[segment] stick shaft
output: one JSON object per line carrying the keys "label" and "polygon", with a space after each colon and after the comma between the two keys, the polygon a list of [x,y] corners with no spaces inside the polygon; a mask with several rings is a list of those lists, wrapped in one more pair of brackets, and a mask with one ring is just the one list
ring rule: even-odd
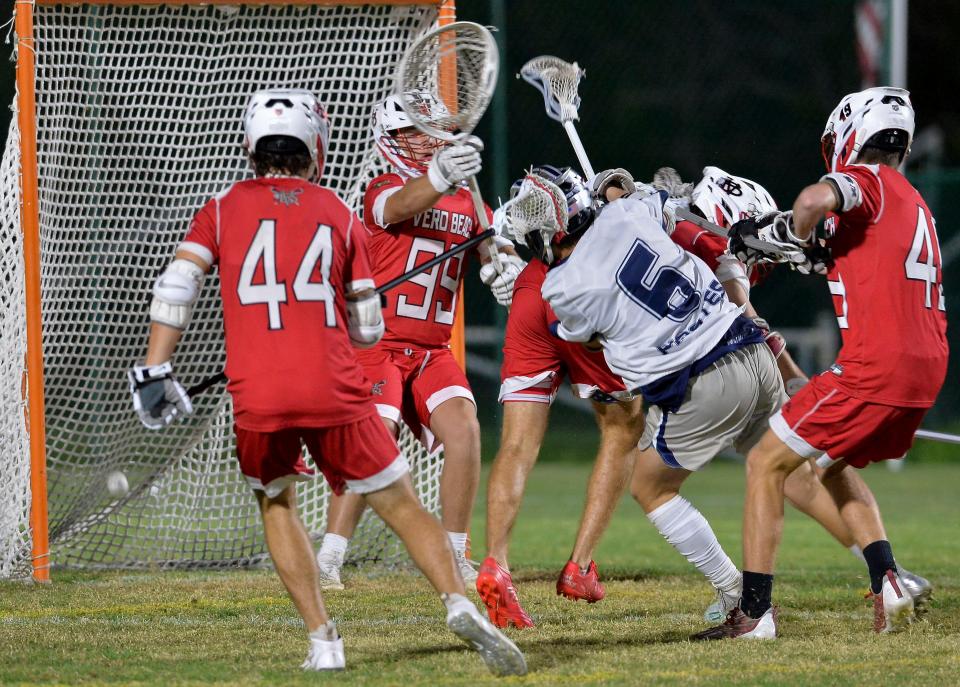
{"label": "stick shaft", "polygon": [[675,212],[676,219],[688,221],[703,229],[723,238],[728,238],[728,230],[724,229],[718,225],[712,223],[688,209],[684,207],[678,207]]}
{"label": "stick shaft", "polygon": [[945,443],[960,444],[960,436],[951,434],[920,429],[915,432],[915,438],[942,442]]}
{"label": "stick shaft", "polygon": [[[491,240],[495,232],[486,222],[486,229],[480,234],[440,254],[392,280],[376,288],[376,294],[382,294],[454,256],[464,252],[485,241]],[[187,389],[188,396],[192,398],[197,395],[202,393],[211,387],[227,380],[226,373],[222,372],[207,378]]]}
{"label": "stick shaft", "polygon": [[562,123],[577,157],[582,169],[588,180],[593,178],[594,174],[594,170],[590,162],[581,140],[572,119]]}
{"label": "stick shaft", "polygon": [[[477,216],[484,233],[491,232],[491,228],[489,220],[487,216],[480,190],[475,176],[471,176],[468,181],[471,196]],[[499,257],[497,247],[492,238],[492,233],[490,233],[490,238],[485,241],[484,245],[498,274],[502,273],[502,264]]]}

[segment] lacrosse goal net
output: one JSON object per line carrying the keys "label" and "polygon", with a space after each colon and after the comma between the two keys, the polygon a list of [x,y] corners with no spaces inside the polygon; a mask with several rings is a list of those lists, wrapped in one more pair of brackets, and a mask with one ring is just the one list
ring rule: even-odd
{"label": "lacrosse goal net", "polygon": [[[267,559],[255,502],[234,461],[231,401],[221,385],[195,398],[195,415],[156,433],[142,428],[133,413],[124,371],[145,352],[151,282],[170,259],[194,212],[221,189],[249,174],[241,148],[241,113],[249,93],[263,87],[305,87],[317,93],[331,117],[332,134],[323,183],[335,189],[351,207],[359,208],[365,182],[382,171],[369,128],[372,106],[392,90],[395,69],[407,45],[452,15],[452,3],[409,1],[262,3],[80,4],[40,0],[32,7],[33,45],[23,39],[26,25],[17,17],[18,59],[28,51],[36,63],[26,76],[18,68],[18,104],[23,109],[25,90],[35,92],[36,118],[13,118],[0,169],[0,433],[0,478],[6,489],[0,508],[0,578],[45,576],[48,566],[122,568],[254,565]],[[218,372],[224,364],[218,282],[209,279],[175,360],[178,376],[187,386]],[[32,385],[41,373],[24,362],[36,344],[28,345],[29,255],[29,194],[31,122],[35,122],[43,376],[42,395]],[[348,550],[348,561],[396,564],[406,555],[394,536],[368,510]],[[437,512],[441,456],[429,456],[406,430],[400,443],[413,464],[415,485],[428,509]],[[328,489],[322,478],[300,486],[301,516],[313,536],[324,532]],[[119,499],[108,494],[104,478],[114,469],[126,473],[131,490]],[[37,519],[29,519],[33,493],[35,514],[48,506],[49,559]],[[44,466],[42,432],[46,433],[47,500],[42,504],[42,470],[30,465]]]}

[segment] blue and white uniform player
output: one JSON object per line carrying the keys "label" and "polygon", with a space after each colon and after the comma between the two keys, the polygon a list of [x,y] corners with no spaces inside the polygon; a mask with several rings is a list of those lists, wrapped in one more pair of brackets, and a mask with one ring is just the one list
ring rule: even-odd
{"label": "blue and white uniform player", "polygon": [[[741,574],[724,552],[705,517],[678,493],[682,482],[728,446],[744,453],[766,432],[768,418],[787,399],[773,354],[763,342],[763,333],[730,302],[715,275],[703,261],[678,247],[668,235],[674,212],[665,193],[636,184],[625,170],[608,170],[597,175],[589,192],[575,174],[556,179],[528,175],[526,185],[554,198],[553,206],[543,202],[518,203],[508,214],[507,230],[551,265],[541,292],[559,319],[552,327],[558,338],[602,348],[609,368],[622,377],[627,389],[643,397],[649,409],[624,441],[639,443],[641,453],[631,490],[639,502],[654,504],[647,516],[665,538],[709,579],[719,593],[717,603],[707,611],[721,615],[734,606],[740,594]],[[597,201],[587,210],[570,198],[592,194]],[[644,497],[649,489],[657,490],[654,499]]]}

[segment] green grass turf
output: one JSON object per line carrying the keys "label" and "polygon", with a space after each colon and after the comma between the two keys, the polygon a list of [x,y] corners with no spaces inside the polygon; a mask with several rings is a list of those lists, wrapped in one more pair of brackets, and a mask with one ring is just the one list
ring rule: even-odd
{"label": "green grass turf", "polygon": [[[537,467],[514,535],[513,560],[522,599],[538,623],[537,629],[510,633],[529,657],[530,675],[498,681],[489,676],[478,657],[461,647],[444,628],[440,603],[417,574],[372,576],[347,570],[349,591],[329,595],[328,603],[346,639],[348,671],[338,675],[303,675],[297,668],[306,650],[303,629],[275,574],[263,571],[131,574],[59,572],[49,588],[0,583],[0,684],[397,684],[564,684],[933,685],[957,685],[960,668],[960,510],[956,494],[960,473],[959,464],[914,464],[898,475],[876,466],[865,473],[879,498],[898,559],[907,567],[934,580],[938,590],[928,619],[899,636],[875,636],[870,630],[870,604],[861,597],[867,585],[864,567],[804,517],[789,513],[774,594],[782,609],[782,638],[775,643],[688,643],[685,636],[705,626],[700,615],[712,597],[704,581],[660,538],[629,498],[625,498],[596,556],[607,585],[607,599],[593,606],[557,598],[553,581],[571,548],[589,466],[557,462]],[[721,541],[738,561],[743,477],[740,464],[720,461],[689,481],[685,493],[712,522]],[[474,526],[474,542],[483,542],[482,502]]]}

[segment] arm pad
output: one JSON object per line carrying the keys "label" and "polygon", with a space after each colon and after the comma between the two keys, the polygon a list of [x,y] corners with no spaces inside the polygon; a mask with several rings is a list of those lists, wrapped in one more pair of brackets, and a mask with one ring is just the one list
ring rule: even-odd
{"label": "arm pad", "polygon": [[205,276],[205,270],[191,261],[181,258],[174,260],[156,280],[153,287],[153,297],[150,308],[150,316],[152,321],[183,330],[187,327],[192,316],[193,306],[197,299]]}
{"label": "arm pad", "polygon": [[360,348],[368,348],[379,342],[384,332],[384,322],[382,316],[379,295],[375,294],[358,300],[347,300],[346,304],[348,320],[348,333],[354,346]]}
{"label": "arm pad", "polygon": [[719,281],[724,282],[734,280],[740,285],[748,296],[750,292],[750,282],[745,270],[741,262],[732,256],[725,254],[718,257],[718,263],[715,272]]}

